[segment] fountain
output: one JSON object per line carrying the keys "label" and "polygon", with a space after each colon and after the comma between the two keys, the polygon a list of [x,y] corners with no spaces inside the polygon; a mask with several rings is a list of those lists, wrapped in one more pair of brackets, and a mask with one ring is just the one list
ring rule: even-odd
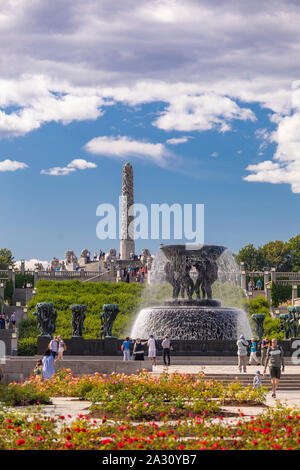
{"label": "fountain", "polygon": [[[227,248],[223,246],[207,245],[194,246],[188,245],[162,245],[161,249],[166,258],[164,270],[166,279],[171,285],[173,289],[172,299],[165,301],[163,306],[157,306],[145,308],[140,311],[132,329],[131,336],[135,338],[148,338],[151,333],[158,339],[162,339],[166,334],[173,340],[190,340],[213,341],[236,340],[241,333],[247,337],[251,337],[251,329],[244,311],[236,308],[221,307],[221,302],[212,298],[212,285],[218,278],[218,267],[217,260]],[[191,269],[196,273],[193,279],[191,276]]]}

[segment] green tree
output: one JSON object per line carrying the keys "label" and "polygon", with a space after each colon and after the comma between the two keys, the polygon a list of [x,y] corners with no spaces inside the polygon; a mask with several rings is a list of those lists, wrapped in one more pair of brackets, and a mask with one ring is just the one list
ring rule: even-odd
{"label": "green tree", "polygon": [[6,248],[2,248],[1,250],[0,248],[0,269],[7,269],[9,265],[13,265],[14,263],[14,259],[11,250],[10,250]]}
{"label": "green tree", "polygon": [[300,234],[298,234],[298,235],[290,239],[288,243],[289,245],[290,254],[292,270],[295,271],[300,271]]}
{"label": "green tree", "polygon": [[239,263],[244,262],[245,264],[245,269],[249,270],[250,271],[263,269],[264,265],[264,260],[262,255],[261,248],[255,248],[253,244],[249,244],[242,248],[241,249],[236,257],[237,262]]}
{"label": "green tree", "polygon": [[272,241],[264,245],[261,249],[265,262],[265,266],[269,269],[275,267],[277,271],[290,271],[292,268],[291,262],[290,247],[288,242],[285,242],[277,240],[276,241]]}

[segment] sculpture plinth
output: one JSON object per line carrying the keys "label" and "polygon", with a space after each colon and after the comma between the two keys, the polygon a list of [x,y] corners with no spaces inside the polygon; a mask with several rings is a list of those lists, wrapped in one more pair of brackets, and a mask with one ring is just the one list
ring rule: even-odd
{"label": "sculpture plinth", "polygon": [[[218,277],[218,270],[217,259],[227,248],[223,246],[207,245],[201,245],[195,248],[184,245],[163,245],[161,248],[167,259],[165,267],[166,278],[173,288],[172,299],[165,301],[163,306],[145,308],[139,313],[130,336],[134,337],[146,338],[152,334],[159,340],[166,335],[173,340],[235,340],[241,334],[251,338],[251,329],[245,313],[241,309],[221,307],[221,302],[212,298],[212,286]],[[195,279],[191,275],[191,269],[195,274]]]}

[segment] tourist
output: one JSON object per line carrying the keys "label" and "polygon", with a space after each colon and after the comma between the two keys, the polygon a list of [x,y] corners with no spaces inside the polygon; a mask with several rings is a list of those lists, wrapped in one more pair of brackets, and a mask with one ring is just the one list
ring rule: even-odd
{"label": "tourist", "polygon": [[256,284],[256,286],[257,290],[261,290],[262,288],[262,282],[259,278]]}
{"label": "tourist", "polygon": [[276,391],[278,387],[281,375],[281,371],[284,372],[284,361],[282,348],[277,344],[277,339],[273,338],[270,346],[267,353],[267,357],[263,374],[265,374],[269,363],[269,371],[271,379],[272,387],[272,397],[276,399]]}
{"label": "tourist", "polygon": [[260,365],[260,363],[257,357],[257,343],[255,339],[253,338],[251,338],[250,351],[249,365],[251,365],[254,361],[256,365]]}
{"label": "tourist", "polygon": [[246,373],[247,359],[248,340],[247,342],[242,334],[237,342],[238,352],[237,350],[238,360],[238,367],[240,372],[242,372],[242,368],[244,373]]}
{"label": "tourist", "polygon": [[270,347],[271,343],[269,339],[268,338],[264,338],[262,341],[261,346],[261,363],[264,367],[268,349]]}
{"label": "tourist", "polygon": [[0,317],[0,329],[5,329],[5,318],[3,314],[1,314]]}
{"label": "tourist", "polygon": [[58,351],[58,349],[59,345],[58,340],[56,336],[55,335],[51,341],[50,340],[49,348],[54,359],[56,358]]}
{"label": "tourist", "polygon": [[16,327],[16,315],[14,311],[11,316],[11,321],[13,329],[17,328]]}
{"label": "tourist", "polygon": [[126,360],[129,361],[131,359],[130,354],[130,345],[134,342],[128,337],[126,337],[125,341],[122,343],[123,359],[125,362]]}
{"label": "tourist", "polygon": [[63,354],[66,349],[66,346],[62,338],[61,337],[60,335],[58,338],[58,360],[63,360]]}
{"label": "tourist", "polygon": [[162,340],[163,355],[163,359],[164,363],[166,366],[170,366],[170,358],[171,342],[167,335],[166,335],[163,341]]}
{"label": "tourist", "polygon": [[10,318],[9,318],[8,314],[6,314],[5,321],[6,329],[9,329],[10,322]]}
{"label": "tourist", "polygon": [[145,353],[144,348],[143,346],[148,343],[146,342],[141,342],[141,338],[137,338],[134,344],[133,352],[134,358],[134,360],[138,361],[144,361],[144,355]]}
{"label": "tourist", "polygon": [[260,388],[261,386],[262,381],[263,377],[263,375],[259,372],[261,371],[257,370],[253,380],[253,385],[255,389]]}
{"label": "tourist", "polygon": [[55,372],[54,365],[53,365],[56,361],[53,356],[52,351],[49,350],[51,349],[47,349],[44,354],[44,356],[42,360],[43,368],[43,378],[46,380],[50,379],[54,374]]}
{"label": "tourist", "polygon": [[153,365],[156,365],[156,342],[153,335],[150,335],[148,342],[147,340],[148,350],[148,358],[152,361]]}
{"label": "tourist", "polygon": [[43,361],[40,359],[39,359],[36,364],[35,368],[34,369],[34,374],[35,376],[41,378],[42,380],[43,376]]}

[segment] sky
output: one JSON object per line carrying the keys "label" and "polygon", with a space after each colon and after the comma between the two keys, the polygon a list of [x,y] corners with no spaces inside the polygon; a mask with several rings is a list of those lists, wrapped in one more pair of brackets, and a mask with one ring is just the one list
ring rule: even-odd
{"label": "sky", "polygon": [[[250,242],[257,246],[276,239],[286,240],[299,233],[298,218],[300,191],[300,2],[289,0],[254,1],[249,2],[209,0],[123,0],[117,3],[106,0],[9,0],[0,4],[0,158],[1,216],[0,247],[11,248],[16,259],[49,261],[55,256],[63,259],[66,250],[74,250],[78,257],[82,249],[107,251],[112,247],[119,248],[119,240],[99,240],[96,235],[96,207],[102,203],[118,205],[122,180],[122,167],[127,160],[134,166],[135,202],[146,204],[205,204],[205,243],[227,245],[234,253]],[[137,240],[137,251],[146,246],[154,253],[162,240]]]}

